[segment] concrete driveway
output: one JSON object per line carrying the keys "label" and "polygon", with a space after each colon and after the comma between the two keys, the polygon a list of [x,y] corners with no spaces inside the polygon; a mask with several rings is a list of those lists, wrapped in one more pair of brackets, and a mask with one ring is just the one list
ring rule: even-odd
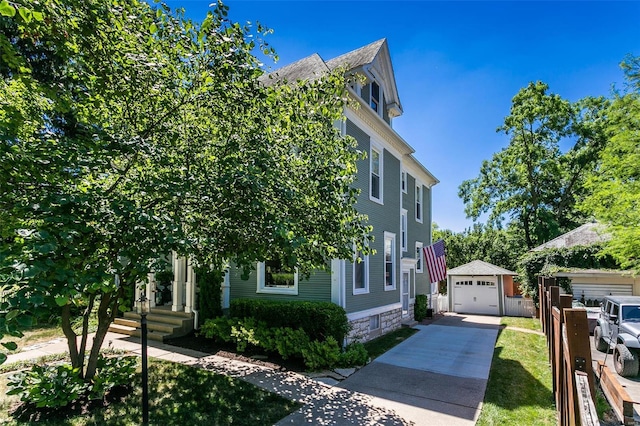
{"label": "concrete driveway", "polygon": [[375,397],[377,403],[393,411],[406,421],[419,425],[474,425],[481,409],[501,318],[495,317],[455,314],[448,314],[429,326],[416,326],[420,331],[378,358],[341,383],[339,387]]}

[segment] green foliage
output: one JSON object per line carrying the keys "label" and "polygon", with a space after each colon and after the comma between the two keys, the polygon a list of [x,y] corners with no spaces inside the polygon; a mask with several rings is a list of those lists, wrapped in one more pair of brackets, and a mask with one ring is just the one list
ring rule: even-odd
{"label": "green foliage", "polygon": [[346,367],[361,366],[365,365],[369,360],[369,354],[363,343],[357,342],[353,342],[346,346],[340,354],[338,365],[342,367]]}
{"label": "green foliage", "polygon": [[580,205],[583,210],[594,215],[599,221],[607,225],[607,231],[611,233],[611,240],[604,248],[603,252],[616,258],[622,268],[640,270],[640,152],[638,148],[640,144],[640,58],[628,56],[623,64],[629,88],[626,94],[617,94],[608,111],[609,124],[608,128],[609,140],[601,155],[601,164],[597,173],[591,174],[586,186],[591,190],[591,195]]}
{"label": "green foliage", "polygon": [[307,347],[302,349],[302,353],[305,364],[311,371],[315,371],[327,368],[332,368],[337,365],[340,359],[340,349],[337,342],[333,337],[329,336],[325,341],[311,341]]}
{"label": "green foliage", "polygon": [[208,270],[198,269],[196,273],[197,281],[199,292],[198,302],[199,304],[198,312],[203,321],[217,317],[222,316],[221,300],[222,296],[221,287],[224,274],[218,270]]}
{"label": "green foliage", "polygon": [[213,339],[219,342],[230,342],[233,340],[231,335],[232,327],[237,324],[237,320],[225,317],[219,317],[212,319],[208,319],[200,326],[199,334],[207,338]]}
{"label": "green foliage", "polygon": [[[602,246],[598,244],[587,246],[576,246],[568,248],[553,248],[528,253],[520,259],[517,270],[520,281],[520,288],[524,294],[533,297],[537,302],[538,296],[538,275],[546,275],[555,272],[559,269],[564,268],[599,269],[615,269],[619,268],[619,264],[610,256],[601,256]],[[570,292],[570,288],[565,288],[565,290]]]}
{"label": "green foliage", "polygon": [[310,339],[322,341],[331,336],[337,341],[342,342],[349,329],[349,325],[345,310],[334,303],[326,302],[294,301],[284,301],[253,299],[233,299],[230,305],[230,316],[240,318],[253,318],[268,323],[270,327],[288,327],[294,329],[302,328]]}
{"label": "green foliage", "polygon": [[122,385],[131,386],[136,375],[136,371],[138,363],[138,358],[133,356],[120,356],[106,357],[101,355],[98,360],[98,367],[97,372],[93,379],[90,389],[90,399],[101,399],[112,387]]}
{"label": "green foliage", "polygon": [[[586,98],[573,104],[555,94],[548,93],[548,86],[541,82],[532,83],[520,90],[513,99],[510,114],[498,130],[511,137],[509,146],[494,155],[492,159],[483,161],[479,177],[462,182],[458,193],[466,205],[466,214],[474,220],[488,212],[490,224],[499,225],[506,219],[514,228],[521,230],[526,247],[532,248],[574,228],[585,221],[585,217],[576,207],[576,203],[584,198],[586,191],[584,184],[585,178],[596,169],[599,154],[606,142],[605,121],[607,102],[602,98]],[[573,146],[565,154],[560,151],[560,141],[573,142]]]}
{"label": "green foliage", "polygon": [[[269,29],[236,24],[227,19],[227,7],[218,2],[200,23],[187,19],[182,12],[136,0],[23,0],[19,7],[3,0],[0,4],[0,176],[0,275],[8,292],[1,308],[0,334],[11,334],[32,323],[37,315],[61,316],[73,367],[80,368],[83,379],[90,381],[97,369],[97,348],[85,358],[89,316],[94,312],[99,319],[93,346],[100,347],[110,324],[120,309],[130,309],[134,286],[145,281],[148,272],[165,268],[162,260],[169,250],[190,255],[195,265],[221,272],[229,259],[246,268],[260,260],[277,256],[304,274],[334,258],[350,258],[354,243],[361,247],[370,229],[354,207],[357,192],[352,186],[359,154],[354,139],[342,136],[334,124],[341,119],[346,98],[344,70],[337,70],[311,82],[265,84],[257,79],[262,73],[253,49],[274,53],[262,38]],[[71,326],[74,306],[87,306],[82,312],[82,332],[76,333]]]}
{"label": "green foliage", "polygon": [[284,359],[288,359],[289,357],[300,356],[301,354],[301,348],[304,348],[308,346],[310,342],[309,337],[302,329],[294,329],[287,327],[283,328],[272,328],[269,339],[264,339],[271,342],[270,348],[271,347]]}
{"label": "green foliage", "polygon": [[423,294],[419,294],[415,296],[414,315],[414,319],[419,322],[425,319],[427,315],[428,300],[428,296]]}
{"label": "green foliage", "polygon": [[129,356],[105,357],[101,354],[98,359],[98,370],[92,382],[86,382],[81,376],[79,368],[75,368],[68,364],[44,365],[33,365],[31,370],[19,372],[9,377],[7,395],[19,395],[21,401],[30,403],[39,408],[45,407],[52,408],[65,406],[85,395],[92,399],[102,399],[106,393],[115,386],[122,385],[130,385],[136,374],[138,358]]}
{"label": "green foliage", "polygon": [[155,278],[156,282],[161,283],[163,284],[172,282],[174,278],[174,274],[173,271],[169,270],[162,270],[155,273]]}
{"label": "green foliage", "polygon": [[37,408],[48,407],[52,408],[65,406],[77,399],[86,392],[89,386],[80,376],[80,372],[78,368],[74,368],[68,364],[61,364],[63,365],[35,366],[29,371],[17,373],[9,378],[8,385],[9,390],[7,395],[20,395],[21,401],[34,404]]}
{"label": "green foliage", "polygon": [[441,230],[434,222],[433,227],[433,239],[444,239],[446,246],[446,255],[447,265],[450,269],[476,260],[480,260],[511,270],[515,270],[518,258],[528,251],[522,232],[517,226],[509,226],[505,229],[500,229],[490,225],[476,224],[462,232],[453,232],[449,230]]}

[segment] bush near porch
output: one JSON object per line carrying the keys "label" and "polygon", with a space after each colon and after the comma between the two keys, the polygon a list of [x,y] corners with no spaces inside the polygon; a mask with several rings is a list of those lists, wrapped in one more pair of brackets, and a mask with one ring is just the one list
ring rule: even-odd
{"label": "bush near porch", "polygon": [[368,359],[367,351],[361,343],[352,343],[341,351],[340,346],[349,327],[344,309],[332,303],[295,301],[289,302],[247,299],[233,301],[230,308],[231,318],[222,317],[206,321],[199,331],[202,336],[214,339],[219,342],[234,343],[238,352],[243,352],[250,346],[259,348],[271,353],[278,353],[284,360],[290,357],[302,359],[309,370],[316,370],[327,368],[356,366],[365,364]]}

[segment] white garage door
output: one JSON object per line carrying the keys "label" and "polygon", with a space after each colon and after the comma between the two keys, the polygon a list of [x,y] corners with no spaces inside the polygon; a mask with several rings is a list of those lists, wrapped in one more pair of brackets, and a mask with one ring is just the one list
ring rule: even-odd
{"label": "white garage door", "polygon": [[499,315],[499,301],[497,279],[496,277],[453,277],[454,307],[454,311],[460,313]]}
{"label": "white garage door", "polygon": [[577,283],[572,281],[573,298],[577,300],[584,296],[585,300],[596,300],[601,301],[606,295],[633,296],[633,284],[617,284],[595,283]]}

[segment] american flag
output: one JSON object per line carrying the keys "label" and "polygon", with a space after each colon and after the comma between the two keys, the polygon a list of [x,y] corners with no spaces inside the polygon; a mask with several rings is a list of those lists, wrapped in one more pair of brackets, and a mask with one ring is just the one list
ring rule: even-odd
{"label": "american flag", "polygon": [[438,282],[446,278],[446,270],[445,247],[445,242],[441,239],[437,241],[437,242],[430,246],[423,248],[426,260],[426,263],[431,283]]}

